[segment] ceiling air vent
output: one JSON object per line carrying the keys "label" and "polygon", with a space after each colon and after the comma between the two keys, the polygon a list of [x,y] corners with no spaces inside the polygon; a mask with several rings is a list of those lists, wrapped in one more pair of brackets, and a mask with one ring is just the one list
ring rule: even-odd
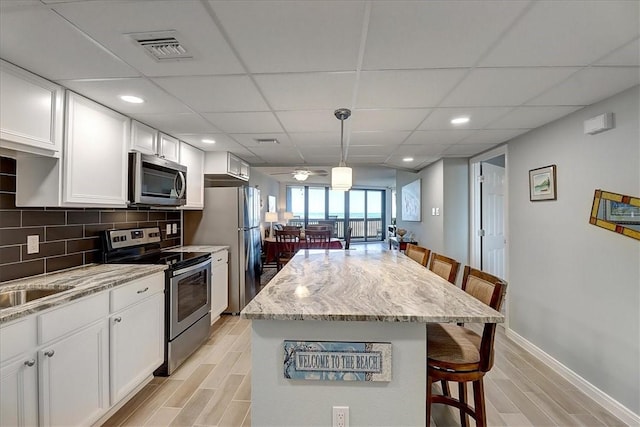
{"label": "ceiling air vent", "polygon": [[177,37],[178,35],[176,31],[161,31],[163,32],[140,33],[128,34],[133,40],[155,59],[159,61],[189,59],[193,57],[192,53],[189,50]]}

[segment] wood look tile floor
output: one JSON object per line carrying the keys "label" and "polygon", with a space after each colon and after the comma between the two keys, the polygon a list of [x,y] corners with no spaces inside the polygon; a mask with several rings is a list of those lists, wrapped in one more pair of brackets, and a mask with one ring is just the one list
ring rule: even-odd
{"label": "wood look tile floor", "polygon": [[[208,341],[183,364],[170,378],[156,377],[106,422],[103,426],[219,426],[242,427],[251,425],[251,372],[250,321],[234,316],[223,315],[212,327]],[[606,426],[617,427],[626,425],[526,351],[507,338],[502,327],[498,327],[495,346],[495,365],[485,378],[485,391],[488,426],[590,426]],[[433,405],[431,426],[444,427],[460,425],[458,411],[443,405]],[[453,386],[451,390],[455,396],[457,387]],[[351,414],[353,424],[356,414]],[[439,385],[433,387],[439,392]]]}

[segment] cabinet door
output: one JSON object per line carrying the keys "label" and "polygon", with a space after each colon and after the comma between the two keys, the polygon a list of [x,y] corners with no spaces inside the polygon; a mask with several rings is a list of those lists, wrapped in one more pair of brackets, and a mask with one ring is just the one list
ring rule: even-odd
{"label": "cabinet door", "polygon": [[180,142],[180,154],[181,164],[187,166],[187,200],[184,209],[202,209],[204,204],[203,200],[204,176],[204,153],[203,151],[183,142]]}
{"label": "cabinet door", "polygon": [[236,175],[234,176],[240,177],[241,173],[241,160],[237,157],[229,153],[228,156],[228,166],[227,170],[229,174]]}
{"label": "cabinet door", "polygon": [[[228,263],[221,263],[219,264],[215,264],[212,268],[211,316],[212,324],[228,306]],[[217,254],[213,254],[214,258]]]}
{"label": "cabinet door", "polygon": [[158,293],[141,302],[114,314],[110,318],[110,377],[111,405],[115,405],[164,362],[164,293]]}
{"label": "cabinet door", "polygon": [[127,148],[129,144],[130,125],[127,117],[71,92],[67,92],[66,137],[64,155],[64,202],[88,205],[109,205],[126,206],[127,198]]}
{"label": "cabinet door", "polygon": [[29,427],[37,425],[38,421],[38,391],[36,357],[35,353],[29,353],[13,362],[7,364],[0,369],[0,426],[25,426]]}
{"label": "cabinet door", "polygon": [[240,177],[246,180],[250,179],[250,168],[249,164],[244,161],[240,160]]}
{"label": "cabinet door", "polygon": [[103,319],[65,338],[42,347],[38,353],[40,392],[39,404],[41,425],[60,425],[69,426],[90,425],[106,412],[109,406],[108,359],[109,358],[107,320]]}
{"label": "cabinet door", "polygon": [[170,161],[179,162],[179,140],[168,135],[160,133],[159,136],[159,141],[158,154],[160,157]]}
{"label": "cabinet door", "polygon": [[63,88],[4,61],[0,61],[0,117],[0,146],[23,151],[55,157],[59,157],[62,146],[63,116]]}
{"label": "cabinet door", "polygon": [[157,139],[158,132],[154,129],[142,123],[132,120],[131,123],[131,138],[130,149],[138,151],[146,154],[153,155],[157,153]]}

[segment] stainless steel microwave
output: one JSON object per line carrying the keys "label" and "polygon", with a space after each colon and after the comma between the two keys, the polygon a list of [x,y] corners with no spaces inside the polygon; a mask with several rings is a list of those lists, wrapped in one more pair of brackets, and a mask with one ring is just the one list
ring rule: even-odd
{"label": "stainless steel microwave", "polygon": [[152,155],[148,155],[132,151],[129,155],[129,177],[128,188],[130,205],[146,205],[179,206],[186,204],[186,181],[187,167],[171,161]]}

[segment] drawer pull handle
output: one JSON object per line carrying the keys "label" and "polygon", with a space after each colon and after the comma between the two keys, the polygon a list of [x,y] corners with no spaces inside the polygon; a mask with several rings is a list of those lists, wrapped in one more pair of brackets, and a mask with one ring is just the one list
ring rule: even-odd
{"label": "drawer pull handle", "polygon": [[55,351],[53,350],[49,350],[44,352],[44,355],[48,357],[52,357],[55,353]]}
{"label": "drawer pull handle", "polygon": [[28,367],[30,367],[34,366],[36,362],[35,359],[30,359],[32,360],[28,360],[24,362],[24,365]]}
{"label": "drawer pull handle", "polygon": [[122,318],[120,317],[116,317],[115,319],[114,317],[114,322],[116,323],[120,323],[122,320]]}
{"label": "drawer pull handle", "polygon": [[150,287],[146,287],[146,288],[142,290],[138,290],[137,293],[140,294],[146,292],[149,288]]}

